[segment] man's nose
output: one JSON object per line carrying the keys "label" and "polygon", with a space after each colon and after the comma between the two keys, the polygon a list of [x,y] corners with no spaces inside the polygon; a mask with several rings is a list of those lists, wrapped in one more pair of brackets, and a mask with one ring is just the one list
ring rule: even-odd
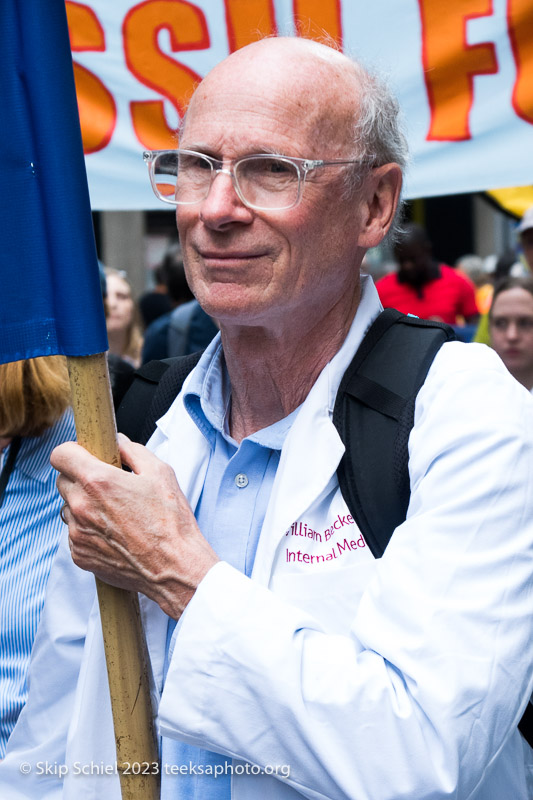
{"label": "man's nose", "polygon": [[225,169],[220,169],[215,172],[207,197],[201,202],[200,217],[205,225],[215,230],[223,229],[234,223],[249,224],[253,219],[253,212],[243,204],[236,191],[231,173]]}

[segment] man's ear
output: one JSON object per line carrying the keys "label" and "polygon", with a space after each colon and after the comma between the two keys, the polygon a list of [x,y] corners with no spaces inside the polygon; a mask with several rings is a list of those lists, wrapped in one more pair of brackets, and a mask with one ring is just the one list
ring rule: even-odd
{"label": "man's ear", "polygon": [[377,246],[385,236],[388,231],[393,220],[399,201],[402,184],[402,170],[396,163],[390,163],[380,167],[374,168],[367,177],[361,191],[361,228],[358,245],[362,247],[369,248]]}

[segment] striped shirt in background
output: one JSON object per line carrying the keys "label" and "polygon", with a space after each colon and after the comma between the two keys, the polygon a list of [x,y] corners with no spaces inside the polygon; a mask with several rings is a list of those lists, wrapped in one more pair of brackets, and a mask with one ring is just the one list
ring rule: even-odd
{"label": "striped shirt in background", "polygon": [[[75,440],[75,427],[72,413],[69,408],[54,426],[38,437],[23,438],[5,492],[0,512],[0,759],[4,756],[7,742],[26,699],[26,674],[32,647],[44,600],[45,590],[51,566],[64,526],[59,516],[62,500],[56,489],[57,472],[50,466],[49,459],[52,450],[62,442]],[[4,462],[10,451],[6,448]]]}

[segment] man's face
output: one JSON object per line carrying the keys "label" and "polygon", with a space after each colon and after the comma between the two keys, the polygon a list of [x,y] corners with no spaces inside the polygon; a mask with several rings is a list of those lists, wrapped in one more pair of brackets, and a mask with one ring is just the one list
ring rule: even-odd
{"label": "man's face", "polygon": [[427,280],[428,270],[431,265],[431,255],[428,247],[417,241],[409,241],[396,244],[394,252],[395,257],[398,263],[398,276],[401,282],[414,286],[422,286]]}
{"label": "man's face", "polygon": [[519,286],[499,293],[492,306],[490,318],[491,345],[501,358],[510,372],[515,376],[533,371],[533,294]]}
{"label": "man's face", "polygon": [[530,269],[533,271],[533,228],[529,228],[521,234],[520,239],[525,258]]}
{"label": "man's face", "polygon": [[[230,176],[220,173],[214,180],[207,199],[194,205],[177,207],[177,220],[189,284],[205,310],[222,323],[265,326],[275,330],[276,324],[285,325],[288,318],[310,325],[322,318],[339,302],[357,303],[359,265],[364,251],[358,244],[358,213],[355,201],[343,199],[345,169],[328,168],[314,171],[307,179],[301,202],[297,207],[280,211],[254,211],[243,205],[236,194]],[[267,60],[262,68],[241,58],[238,68],[227,65],[209,76],[195,93],[179,145],[227,161],[249,154],[269,152],[298,157],[331,159],[351,157],[346,130],[337,126],[336,137],[322,135],[329,124],[334,130],[336,110],[331,110],[331,120],[324,124],[324,100],[317,96],[318,80],[313,93],[308,85],[299,91],[288,91],[283,76],[288,64]]]}

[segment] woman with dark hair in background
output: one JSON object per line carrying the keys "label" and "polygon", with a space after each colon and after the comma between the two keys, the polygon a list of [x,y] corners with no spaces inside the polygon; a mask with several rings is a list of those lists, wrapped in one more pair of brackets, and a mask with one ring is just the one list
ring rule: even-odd
{"label": "woman with dark hair in background", "polygon": [[65,359],[60,356],[50,356],[0,365],[0,687],[0,760],[5,752],[6,744],[27,697],[26,674],[32,646],[42,609],[48,576],[64,525],[60,518],[62,500],[56,489],[56,472],[49,463],[50,453],[58,444],[75,439],[75,428],[70,403],[70,388]]}
{"label": "woman with dark hair in background", "polygon": [[496,285],[489,314],[489,325],[491,345],[501,358],[511,374],[533,394],[533,277],[527,277],[507,277]]}

